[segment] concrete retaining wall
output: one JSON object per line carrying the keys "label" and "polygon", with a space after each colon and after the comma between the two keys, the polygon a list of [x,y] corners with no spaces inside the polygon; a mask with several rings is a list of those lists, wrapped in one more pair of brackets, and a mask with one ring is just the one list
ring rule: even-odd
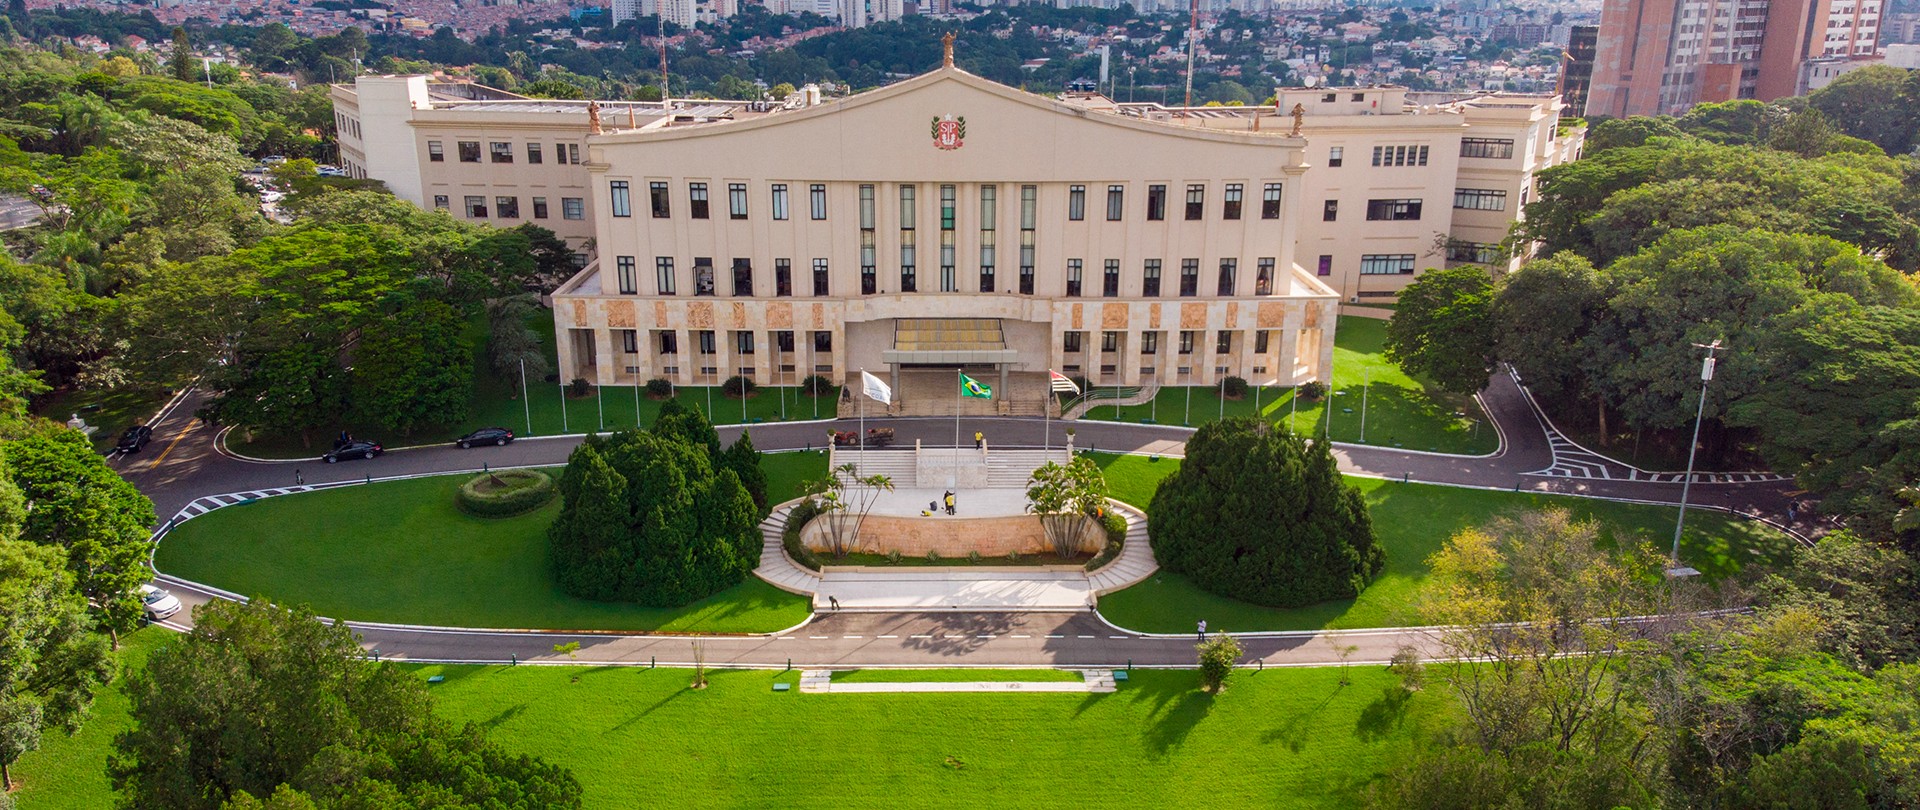
{"label": "concrete retaining wall", "polygon": [[[904,556],[923,556],[932,550],[944,558],[964,557],[972,551],[984,557],[1004,556],[1010,553],[1031,554],[1051,553],[1053,549],[1037,516],[1027,515],[973,518],[940,516],[908,517],[872,515],[865,520],[855,541],[855,551],[883,555],[897,550]],[[802,542],[810,549],[825,553],[829,547],[829,529],[832,521],[854,522],[851,515],[831,515],[813,519],[802,531]],[[1080,552],[1096,553],[1104,546],[1105,534],[1093,520],[1084,520],[1081,532]]]}

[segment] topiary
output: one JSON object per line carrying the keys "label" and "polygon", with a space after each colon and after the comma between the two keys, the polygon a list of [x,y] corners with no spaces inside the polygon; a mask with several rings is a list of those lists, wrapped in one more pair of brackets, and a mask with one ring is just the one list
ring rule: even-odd
{"label": "topiary", "polygon": [[801,384],[801,390],[809,396],[821,396],[830,395],[835,387],[831,380],[822,375],[814,374],[806,377]]}
{"label": "topiary", "polygon": [[1317,401],[1325,397],[1327,393],[1327,385],[1317,380],[1312,380],[1297,386],[1296,395],[1301,399],[1311,401]]}
{"label": "topiary", "polygon": [[1287,431],[1251,418],[1236,417],[1201,427],[1189,441],[1183,465],[1160,483],[1149,508],[1149,538],[1156,557],[1164,568],[1183,575],[1203,590],[1260,605],[1294,607],[1357,596],[1384,567],[1384,551],[1377,541],[1360,491],[1342,480],[1328,442],[1309,442]]}
{"label": "topiary", "polygon": [[1245,379],[1237,376],[1228,376],[1222,381],[1221,388],[1224,396],[1231,399],[1239,399],[1245,397],[1248,391],[1248,384]]}
{"label": "topiary", "polygon": [[584,378],[575,378],[568,384],[568,395],[574,398],[580,398],[584,397],[589,393],[590,385]]}
{"label": "topiary", "polygon": [[538,509],[550,502],[556,493],[555,484],[546,473],[534,470],[507,470],[478,475],[463,484],[458,491],[455,501],[462,511],[479,517],[502,518],[524,514]]}
{"label": "topiary", "polygon": [[646,393],[651,397],[658,399],[664,399],[673,395],[674,391],[674,386],[672,382],[663,378],[655,378],[648,381],[645,385]]}
{"label": "topiary", "polygon": [[754,381],[745,377],[736,375],[725,380],[722,385],[723,394],[730,397],[744,398],[752,394],[757,387]]}

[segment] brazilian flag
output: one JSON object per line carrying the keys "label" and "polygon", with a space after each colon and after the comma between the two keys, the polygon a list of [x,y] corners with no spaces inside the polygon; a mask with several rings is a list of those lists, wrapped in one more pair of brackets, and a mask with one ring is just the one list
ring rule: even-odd
{"label": "brazilian flag", "polygon": [[960,376],[962,397],[967,397],[991,399],[993,395],[992,388],[962,373]]}

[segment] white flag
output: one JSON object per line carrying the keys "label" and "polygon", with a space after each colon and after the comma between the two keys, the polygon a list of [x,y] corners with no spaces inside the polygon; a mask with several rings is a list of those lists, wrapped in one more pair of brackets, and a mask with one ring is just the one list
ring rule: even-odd
{"label": "white flag", "polygon": [[863,391],[866,396],[884,404],[891,404],[892,390],[887,384],[877,377],[863,370],[862,374],[863,380]]}

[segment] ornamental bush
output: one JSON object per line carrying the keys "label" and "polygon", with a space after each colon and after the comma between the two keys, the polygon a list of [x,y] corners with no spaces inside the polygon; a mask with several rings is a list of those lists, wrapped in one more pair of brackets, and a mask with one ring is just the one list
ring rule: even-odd
{"label": "ornamental bush", "polygon": [[801,388],[808,396],[822,396],[831,394],[835,385],[825,376],[814,374],[806,377],[801,384]]}
{"label": "ornamental bush", "polygon": [[504,518],[531,512],[547,504],[555,495],[556,489],[550,476],[543,472],[532,470],[508,470],[478,475],[462,485],[458,491],[457,504],[462,511],[476,516],[490,518]]}
{"label": "ornamental bush", "polygon": [[723,394],[730,397],[743,398],[752,394],[758,386],[754,381],[743,376],[736,375],[728,378],[722,383],[722,390]]}
{"label": "ornamental bush", "polygon": [[783,530],[783,546],[789,557],[798,565],[817,572],[822,567],[819,558],[802,543],[802,531],[809,522],[822,513],[821,504],[817,499],[810,497],[803,500],[790,509],[785,519]]}
{"label": "ornamental bush", "polygon": [[1188,443],[1182,467],[1160,483],[1149,509],[1149,541],[1161,565],[1210,592],[1259,605],[1293,607],[1357,596],[1384,567],[1384,551],[1376,540],[1361,492],[1341,479],[1328,442],[1309,442],[1290,432],[1252,418],[1236,417],[1202,427]]}
{"label": "ornamental bush", "polygon": [[1244,398],[1249,390],[1248,383],[1245,379],[1237,376],[1228,376],[1222,380],[1222,393],[1226,398],[1235,399]]}
{"label": "ornamental bush", "polygon": [[663,378],[654,378],[647,381],[645,385],[645,391],[651,397],[657,399],[664,399],[674,394],[674,386],[672,382]]}

